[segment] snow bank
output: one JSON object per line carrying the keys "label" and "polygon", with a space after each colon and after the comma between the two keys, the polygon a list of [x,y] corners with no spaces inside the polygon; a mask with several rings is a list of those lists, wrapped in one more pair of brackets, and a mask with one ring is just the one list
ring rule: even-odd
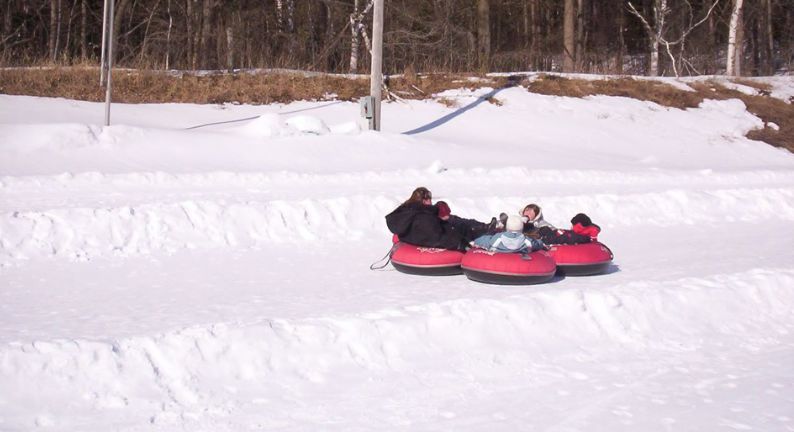
{"label": "snow bank", "polygon": [[[207,409],[226,407],[223,415],[231,415],[242,394],[276,394],[303,386],[356,386],[383,373],[410,374],[419,367],[426,373],[444,373],[453,369],[457,377],[495,367],[511,374],[545,361],[595,353],[602,356],[615,350],[658,356],[694,351],[731,340],[757,347],[772,345],[791,330],[790,311],[794,304],[794,271],[790,269],[769,269],[704,278],[687,278],[665,282],[638,281],[597,290],[531,291],[502,300],[459,300],[372,312],[353,316],[332,316],[294,321],[274,319],[247,323],[221,323],[206,327],[194,327],[171,333],[114,340],[59,340],[13,343],[0,347],[0,388],[13,393],[16,401],[29,408],[18,414],[7,408],[12,428],[25,429],[42,422],[66,431],[97,410],[109,410],[118,416],[130,412],[147,417],[137,424],[167,422],[190,416],[208,416]],[[766,340],[743,339],[746,334],[766,333]],[[580,373],[572,379],[588,379]]]}
{"label": "snow bank", "polygon": [[[362,238],[367,233],[389,238],[382,218],[400,203],[400,198],[384,196],[355,196],[316,200],[253,202],[191,201],[147,204],[114,208],[60,208],[43,211],[16,211],[0,215],[0,255],[5,265],[14,260],[48,256],[61,256],[76,259],[84,259],[97,256],[171,253],[184,249],[230,247],[249,247],[276,242],[350,241]],[[751,222],[774,219],[794,221],[794,188],[732,188],[706,191],[670,190],[656,193],[610,194],[558,197],[541,197],[545,212],[553,223],[558,218],[560,227],[567,227],[567,218],[584,210],[603,227],[644,225],[665,227],[680,224],[708,224],[738,221]],[[458,214],[490,220],[490,215],[501,211],[516,212],[527,202],[525,197],[475,199],[450,197]]]}
{"label": "snow bank", "polygon": [[67,172],[58,175],[0,176],[0,192],[7,197],[17,194],[48,192],[66,192],[84,189],[104,190],[117,188],[142,187],[174,188],[197,187],[261,188],[274,185],[289,184],[322,184],[327,187],[337,183],[346,186],[364,183],[375,183],[382,188],[395,183],[402,184],[480,183],[484,185],[519,179],[531,179],[533,187],[548,185],[576,185],[582,187],[589,185],[629,187],[633,185],[648,187],[658,185],[672,185],[735,186],[782,184],[794,184],[794,173],[790,170],[716,170],[711,169],[689,170],[647,170],[621,171],[590,169],[582,170],[551,170],[516,166],[464,169],[447,167],[442,160],[428,162],[425,169],[406,169],[383,171],[353,171],[344,173],[320,174],[289,171],[282,171],[263,173],[241,172],[215,172],[203,173],[139,172],[119,174],[111,174],[99,172]]}

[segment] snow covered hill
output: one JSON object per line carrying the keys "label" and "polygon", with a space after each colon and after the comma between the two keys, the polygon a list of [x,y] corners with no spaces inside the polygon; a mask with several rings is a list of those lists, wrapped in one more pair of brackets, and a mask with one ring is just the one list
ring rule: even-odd
{"label": "snow covered hill", "polygon": [[[492,430],[793,431],[794,420],[794,154],[743,137],[762,123],[737,100],[704,102],[698,109],[680,110],[619,97],[564,98],[531,94],[518,87],[496,91],[501,107],[482,100],[492,89],[446,92],[442,97],[457,101],[457,108],[426,100],[384,104],[382,134],[359,130],[357,104],[338,102],[303,102],[270,106],[114,105],[112,127],[101,127],[103,105],[76,101],[0,95],[0,431],[346,430]],[[615,252],[615,265],[605,276],[560,278],[538,286],[510,287],[477,284],[462,276],[429,278],[367,268],[389,250],[391,240],[382,218],[419,186],[427,186],[459,215],[486,220],[502,211],[514,212],[530,201],[542,204],[546,218],[560,227],[581,210],[604,228],[600,239]],[[776,95],[794,93],[794,79],[774,79]]]}

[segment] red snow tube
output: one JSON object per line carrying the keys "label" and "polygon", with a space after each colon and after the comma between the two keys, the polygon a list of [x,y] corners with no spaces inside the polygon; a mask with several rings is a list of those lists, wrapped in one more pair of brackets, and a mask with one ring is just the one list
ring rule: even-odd
{"label": "red snow tube", "polygon": [[492,252],[481,249],[471,249],[464,255],[461,265],[464,273],[469,279],[480,282],[507,285],[517,285],[534,284],[546,282],[554,277],[556,269],[555,262],[546,251],[533,252],[526,255],[515,253],[504,253]]}
{"label": "red snow tube", "polygon": [[391,264],[399,271],[410,274],[438,276],[451,275],[458,275],[462,273],[461,266],[461,260],[464,256],[463,252],[437,248],[423,247],[405,243],[400,243],[391,256]]}
{"label": "red snow tube", "polygon": [[578,276],[599,274],[605,272],[611,264],[613,257],[611,250],[600,242],[571,245],[556,245],[552,246],[549,252],[555,261],[560,272],[567,276]]}

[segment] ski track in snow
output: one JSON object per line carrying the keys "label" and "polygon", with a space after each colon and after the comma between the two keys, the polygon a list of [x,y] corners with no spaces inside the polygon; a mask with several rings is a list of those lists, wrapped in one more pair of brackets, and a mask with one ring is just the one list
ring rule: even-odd
{"label": "ski track in snow", "polygon": [[[0,96],[19,105],[18,112],[1,107],[0,147],[0,431],[347,430],[493,430],[794,431],[794,256],[789,245],[794,239],[794,156],[745,139],[744,134],[761,123],[737,101],[708,101],[694,110],[675,110],[623,98],[556,98],[507,89],[497,95],[504,107],[482,104],[470,107],[489,128],[461,115],[431,102],[384,105],[395,124],[385,134],[359,133],[349,120],[352,103],[320,107],[307,102],[288,107],[222,107],[224,119],[269,112],[253,122],[192,132],[174,129],[218,118],[218,107],[162,106],[174,120],[160,118],[157,106],[118,106],[121,115],[146,125],[102,128],[81,123],[101,106],[70,101]],[[503,210],[511,214],[531,201],[542,203],[546,219],[560,227],[582,210],[604,229],[601,238],[616,254],[615,264],[605,276],[555,279],[552,283],[530,287],[494,287],[467,281],[465,277],[425,278],[365,269],[391,245],[383,218],[418,185],[427,186],[457,214],[486,221]],[[285,108],[318,109],[330,123],[309,122],[325,136],[305,136],[295,118],[283,123],[275,113]],[[491,89],[444,92],[465,108]],[[24,115],[42,108],[54,123],[27,126]],[[429,117],[439,123],[423,135],[395,135],[427,124]],[[788,95],[794,84],[775,79],[776,93]]]}

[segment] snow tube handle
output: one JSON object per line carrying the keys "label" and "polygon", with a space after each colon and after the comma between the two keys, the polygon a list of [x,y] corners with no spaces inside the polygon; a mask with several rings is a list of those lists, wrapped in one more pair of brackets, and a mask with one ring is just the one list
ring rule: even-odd
{"label": "snow tube handle", "polygon": [[[370,270],[379,270],[385,268],[389,263],[393,254],[398,248],[400,245],[399,241],[396,241],[384,257],[370,265]],[[382,266],[378,264],[385,260]],[[393,238],[398,238],[395,234]]]}

